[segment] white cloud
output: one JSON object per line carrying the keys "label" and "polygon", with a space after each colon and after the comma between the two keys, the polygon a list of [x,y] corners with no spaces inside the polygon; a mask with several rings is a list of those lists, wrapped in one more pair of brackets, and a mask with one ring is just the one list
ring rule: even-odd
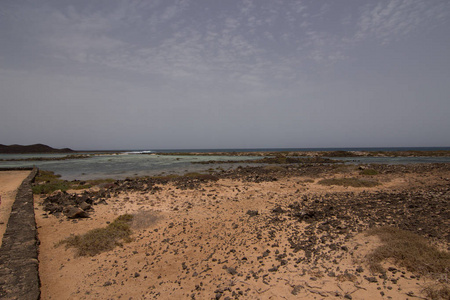
{"label": "white cloud", "polygon": [[358,21],[358,30],[355,36],[357,40],[375,38],[384,44],[404,38],[416,31],[427,30],[445,21],[449,17],[450,7],[450,2],[446,1],[409,0],[378,1],[376,5],[370,4],[365,7]]}
{"label": "white cloud", "polygon": [[[17,21],[37,28],[31,29],[39,43],[46,50],[43,56],[66,60],[64,67],[74,62],[102,69],[101,76],[113,72],[132,73],[153,79],[170,82],[211,83],[246,85],[253,88],[272,87],[294,85],[318,70],[332,69],[335,64],[349,59],[349,50],[370,41],[374,38],[382,43],[387,43],[411,34],[414,30],[426,28],[440,22],[446,22],[449,4],[445,1],[399,0],[372,2],[338,18],[329,18],[339,3],[329,3],[322,5],[308,1],[254,1],[231,1],[225,12],[211,8],[207,12],[195,1],[110,1],[108,6],[101,7],[89,6],[79,2],[70,7],[47,5],[38,5],[24,9],[17,5]],[[195,19],[189,14],[198,9]]]}

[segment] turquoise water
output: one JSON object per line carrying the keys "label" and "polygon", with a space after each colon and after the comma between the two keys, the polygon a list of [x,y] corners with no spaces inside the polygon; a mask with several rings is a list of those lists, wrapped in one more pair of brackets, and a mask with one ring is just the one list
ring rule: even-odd
{"label": "turquoise water", "polygon": [[[211,168],[218,168],[227,169],[233,167],[237,167],[233,164],[191,164],[195,162],[209,161],[212,160],[219,161],[255,159],[260,157],[247,156],[243,157],[221,156],[176,156],[133,154],[125,154],[111,155],[99,155],[84,159],[74,159],[54,161],[0,161],[0,168],[23,167],[31,167],[36,166],[41,169],[51,171],[61,175],[62,179],[71,180],[76,179],[83,180],[105,178],[123,179],[127,177],[144,176],[151,176],[163,174],[182,174],[188,172],[196,172],[205,171]],[[2,154],[0,159],[10,159],[36,157],[39,155],[12,155]],[[46,154],[38,157],[59,157],[66,156],[60,154],[56,155]]]}
{"label": "turquoise water", "polygon": [[[261,158],[252,156],[197,156],[155,155],[141,154],[135,151],[118,154],[103,154],[84,159],[76,159],[53,161],[0,161],[0,168],[31,167],[35,166],[45,170],[49,170],[61,175],[63,179],[70,180],[77,179],[81,180],[105,178],[123,179],[127,177],[144,176],[151,176],[163,174],[182,174],[188,172],[198,172],[219,168],[226,169],[237,167],[237,164],[191,164],[195,162],[210,161],[247,160]],[[362,164],[372,163],[391,164],[428,163],[450,163],[450,157],[341,157],[332,159],[344,161],[345,163]],[[219,149],[161,150],[157,152],[215,152],[270,151],[330,151],[334,150],[357,151],[367,150],[372,151],[419,150],[450,150],[450,148],[328,148],[314,149],[299,148],[295,149]],[[74,153],[67,154],[0,154],[0,159],[15,159],[41,157],[63,157]]]}

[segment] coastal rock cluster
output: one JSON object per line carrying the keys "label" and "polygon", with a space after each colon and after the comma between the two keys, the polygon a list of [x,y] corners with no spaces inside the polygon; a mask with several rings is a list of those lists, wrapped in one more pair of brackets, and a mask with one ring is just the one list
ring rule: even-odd
{"label": "coastal rock cluster", "polygon": [[294,252],[303,251],[305,261],[311,262],[327,256],[327,250],[334,250],[339,249],[348,251],[343,244],[357,233],[372,228],[382,226],[393,226],[431,238],[437,238],[450,244],[450,206],[450,195],[449,186],[437,186],[427,190],[390,192],[377,191],[373,192],[363,192],[356,194],[352,192],[330,193],[320,196],[303,197],[301,201],[290,204],[285,208],[278,206],[272,209],[272,213],[268,218],[269,227],[276,232],[280,232],[287,226],[292,226],[293,222],[302,222],[306,224],[302,232],[294,230],[289,237],[290,245]]}
{"label": "coastal rock cluster", "polygon": [[105,200],[94,202],[96,198],[92,197],[91,193],[86,192],[80,195],[76,194],[70,194],[66,192],[58,191],[45,198],[43,202],[43,206],[45,211],[56,216],[60,216],[62,213],[70,219],[81,218],[85,218],[89,217],[88,211],[92,210],[92,205],[100,203]]}

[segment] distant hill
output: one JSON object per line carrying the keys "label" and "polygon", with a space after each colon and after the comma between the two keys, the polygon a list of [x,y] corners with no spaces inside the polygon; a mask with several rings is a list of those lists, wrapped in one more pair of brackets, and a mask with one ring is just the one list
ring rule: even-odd
{"label": "distant hill", "polygon": [[7,153],[11,154],[18,153],[22,154],[33,153],[63,153],[74,152],[74,151],[68,148],[60,149],[56,149],[46,145],[41,144],[27,145],[4,145],[0,144],[0,153]]}

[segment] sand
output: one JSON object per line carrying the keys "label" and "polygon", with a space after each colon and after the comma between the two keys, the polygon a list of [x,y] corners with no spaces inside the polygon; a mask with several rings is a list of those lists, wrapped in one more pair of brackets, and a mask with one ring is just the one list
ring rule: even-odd
{"label": "sand", "polygon": [[[326,299],[406,299],[423,298],[422,287],[432,283],[433,279],[421,278],[397,266],[383,278],[370,273],[363,258],[380,243],[377,238],[342,226],[332,233],[317,228],[319,222],[300,221],[286,214],[274,214],[274,208],[281,207],[285,210],[302,199],[325,199],[331,195],[365,195],[369,193],[395,192],[411,189],[426,189],[431,186],[448,186],[450,172],[389,174],[376,175],[382,185],[370,188],[360,188],[319,185],[320,178],[359,176],[358,169],[350,169],[341,174],[325,173],[318,176],[285,176],[275,181],[253,182],[229,178],[203,183],[192,189],[169,183],[147,191],[122,190],[107,200],[105,204],[97,204],[89,219],[71,220],[45,213],[41,204],[44,198],[36,195],[35,202],[40,248],[41,299]],[[74,249],[56,246],[57,242],[73,234],[82,234],[94,228],[104,227],[118,216],[126,213],[136,214],[137,223],[133,225],[133,241],[115,249],[92,257],[77,257]],[[315,228],[315,236],[320,237],[312,258],[308,259],[307,246],[303,250],[293,249],[295,237],[299,238],[298,245],[314,236],[307,232]],[[384,266],[393,266],[391,261]]]}
{"label": "sand", "polygon": [[14,202],[16,194],[18,188],[26,177],[30,174],[30,171],[0,171],[0,194],[1,198],[0,211],[0,247],[2,243],[3,236],[6,230],[8,221],[12,206]]}

